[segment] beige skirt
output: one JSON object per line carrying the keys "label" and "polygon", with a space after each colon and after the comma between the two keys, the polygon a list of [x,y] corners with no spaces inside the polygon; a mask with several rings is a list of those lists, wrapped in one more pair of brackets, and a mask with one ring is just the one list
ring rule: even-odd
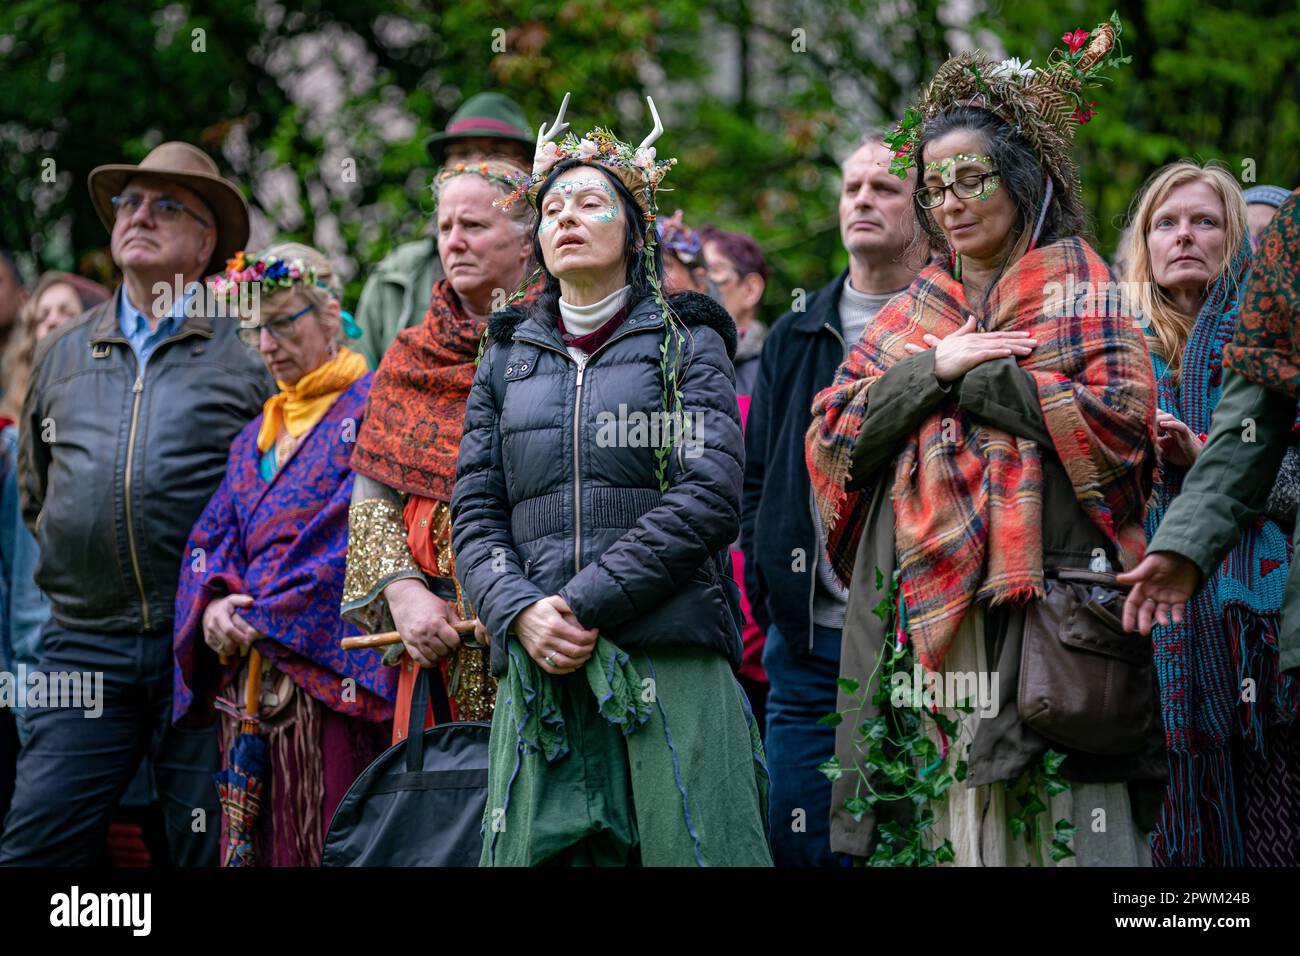
{"label": "beige skirt", "polygon": [[[932,848],[940,847],[945,839],[951,840],[956,866],[1151,866],[1151,855],[1146,836],[1134,823],[1126,783],[1071,783],[1069,789],[1049,797],[1040,786],[1038,796],[1048,809],[1037,816],[1039,834],[1036,843],[1025,833],[1013,834],[1010,821],[1019,802],[1007,792],[1016,786],[1002,782],[971,787],[964,781],[955,781],[941,799],[929,801],[935,815]],[[984,606],[976,605],[967,613],[944,662],[940,675],[961,672],[965,679],[958,687],[988,687],[989,664],[984,641]],[[967,714],[950,707],[939,708],[961,725],[955,742],[950,741],[949,768],[965,758],[980,721],[979,706]],[[1054,863],[1049,852],[1055,826],[1062,819],[1078,829],[1068,844],[1075,855]],[[933,722],[926,721],[932,739],[940,745],[940,735]],[[940,688],[954,683],[944,679]]]}

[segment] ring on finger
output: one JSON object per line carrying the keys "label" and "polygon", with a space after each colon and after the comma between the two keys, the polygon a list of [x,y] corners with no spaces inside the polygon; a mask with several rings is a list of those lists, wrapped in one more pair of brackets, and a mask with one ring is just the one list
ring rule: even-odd
{"label": "ring on finger", "polygon": [[551,652],[544,657],[544,661],[549,665],[547,666],[556,667],[555,653]]}

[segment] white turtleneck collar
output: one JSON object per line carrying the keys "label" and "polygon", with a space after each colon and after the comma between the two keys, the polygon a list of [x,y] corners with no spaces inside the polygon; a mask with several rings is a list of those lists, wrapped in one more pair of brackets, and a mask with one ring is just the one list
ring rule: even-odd
{"label": "white turtleneck collar", "polygon": [[560,297],[559,308],[566,332],[575,337],[587,335],[598,330],[622,308],[630,290],[630,286],[626,285],[603,299],[591,305],[583,306],[572,305]]}

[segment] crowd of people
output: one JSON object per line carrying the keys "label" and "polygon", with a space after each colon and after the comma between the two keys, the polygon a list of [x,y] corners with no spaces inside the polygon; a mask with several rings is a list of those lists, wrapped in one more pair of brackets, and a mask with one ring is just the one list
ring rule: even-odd
{"label": "crowd of people", "polygon": [[[0,518],[0,672],[95,675],[95,700],[0,700],[0,865],[87,865],[124,859],[120,822],[151,806],[160,825],[145,850],[176,865],[319,865],[331,817],[367,765],[406,734],[421,672],[441,682],[453,720],[491,722],[481,865],[847,866],[864,862],[1164,866],[1300,865],[1300,579],[1291,562],[1299,489],[1300,198],[1281,186],[1242,187],[1221,165],[1178,161],[1153,172],[1135,200],[1115,264],[1093,249],[1072,142],[1095,105],[1082,96],[1120,62],[1114,24],[1068,33],[1042,68],[967,52],[944,63],[896,129],[867,132],[840,164],[839,229],[848,267],[769,323],[769,269],[759,242],[661,205],[665,179],[689,198],[689,171],[660,156],[661,118],[638,143],[600,126],[578,137],[559,112],[535,134],[517,104],[499,92],[470,97],[430,142],[435,216],[427,237],[397,247],[368,273],[354,316],[330,256],[296,241],[248,251],[249,212],[241,190],[196,146],[168,141],[137,163],[98,166],[87,183],[123,281],[113,291],[70,273],[46,272],[27,294],[13,259],[0,259],[4,439]],[[236,747],[251,726],[268,751],[260,816],[244,834],[229,789]],[[388,646],[344,649],[345,637],[392,633]]]}

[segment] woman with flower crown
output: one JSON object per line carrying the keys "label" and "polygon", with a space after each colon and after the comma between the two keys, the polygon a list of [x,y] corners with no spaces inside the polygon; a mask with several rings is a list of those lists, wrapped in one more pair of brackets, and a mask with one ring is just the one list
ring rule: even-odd
{"label": "woman with flower crown", "polygon": [[[401,664],[392,742],[404,737],[420,667],[437,673],[448,695],[444,719],[485,720],[491,717],[495,693],[482,640],[458,633],[455,626],[475,617],[457,582],[451,548],[450,501],[466,403],[489,317],[502,292],[522,286],[526,302],[535,291],[527,278],[532,257],[531,214],[522,204],[504,212],[492,204],[512,191],[511,179],[526,172],[512,160],[494,158],[446,165],[434,176],[433,193],[441,263],[446,276],[434,284],[424,320],[399,334],[377,368],[365,425],[359,431],[352,466],[357,475],[349,517],[350,540],[342,608],[343,617],[369,633],[396,630],[402,644],[391,646],[385,660]],[[436,722],[432,701],[425,711],[426,726]]]}
{"label": "woman with flower crown", "polygon": [[[1150,860],[1144,834],[1166,770],[1147,643],[1113,626],[1121,598],[1112,573],[1142,557],[1142,510],[1153,485],[1155,393],[1149,358],[1132,316],[1111,306],[1108,268],[1088,244],[1071,147],[1075,127],[1090,116],[1083,93],[1116,58],[1117,21],[1069,35],[1043,68],[1016,60],[995,64],[977,50],[944,63],[891,139],[900,171],[914,161],[922,174],[915,194],[919,220],[948,262],[931,264],[878,315],[815,404],[806,446],[815,493],[828,528],[828,555],[850,592],[844,636],[841,709],[850,712],[838,727],[832,848],[883,863],[1135,865]],[[1114,720],[1116,702],[1073,672],[1076,637],[1107,675],[1125,674],[1128,715]]]}
{"label": "woman with flower crown", "polygon": [[228,808],[223,808],[224,861],[228,865],[319,866],[326,827],[348,787],[387,744],[396,679],[374,650],[348,652],[339,645],[348,630],[338,614],[347,547],[347,517],[353,482],[349,461],[364,414],[372,380],[365,359],[342,343],[360,332],[340,306],[342,286],[329,262],[317,249],[285,242],[250,258],[241,252],[213,282],[214,294],[238,306],[241,338],[261,355],[280,389],[233,441],[225,477],[189,535],[176,603],[174,721],[206,721],[214,708],[222,715],[223,756],[239,735],[250,681],[261,686],[254,722],[270,756],[253,832],[232,826]]}
{"label": "woman with flower crown", "polygon": [[451,507],[455,566],[491,641],[493,671],[501,678],[491,733],[483,865],[769,865],[762,746],[745,697],[732,671],[740,662],[739,604],[725,556],[738,531],[743,450],[730,356],[737,340],[733,321],[719,305],[697,293],[664,295],[662,257],[654,229],[657,188],[675,160],[657,161],[652,143],[663,130],[651,101],[655,130],[636,148],[602,129],[559,142],[567,96],[553,125],[541,127],[533,171],[502,204],[526,198],[540,214],[532,235],[544,285],[533,304],[496,313],[468,402]]}

